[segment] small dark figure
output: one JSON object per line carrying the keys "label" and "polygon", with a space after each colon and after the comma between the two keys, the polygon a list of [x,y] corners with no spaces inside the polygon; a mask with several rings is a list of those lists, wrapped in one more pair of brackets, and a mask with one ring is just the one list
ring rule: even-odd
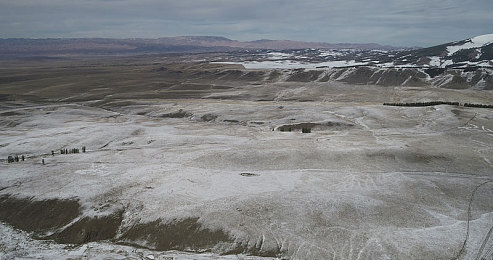
{"label": "small dark figure", "polygon": [[18,162],[19,162],[19,158],[17,154],[15,157],[15,161]]}
{"label": "small dark figure", "polygon": [[22,162],[23,161],[25,161],[25,156],[23,154],[21,157]]}
{"label": "small dark figure", "polygon": [[8,163],[10,163],[14,162],[14,160],[12,156],[8,156]]}
{"label": "small dark figure", "polygon": [[85,153],[86,151],[86,147],[84,145],[82,148],[82,152]]}
{"label": "small dark figure", "polygon": [[64,150],[62,148],[60,151],[60,154],[64,154]]}
{"label": "small dark figure", "polygon": [[55,154],[55,153],[52,149],[51,153],[53,157]]}
{"label": "small dark figure", "polygon": [[45,161],[46,160],[42,159],[42,164],[45,165]]}

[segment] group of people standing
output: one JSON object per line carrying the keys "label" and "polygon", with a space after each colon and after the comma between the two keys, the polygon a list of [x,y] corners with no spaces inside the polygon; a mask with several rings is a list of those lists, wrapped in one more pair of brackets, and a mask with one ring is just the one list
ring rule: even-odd
{"label": "group of people standing", "polygon": [[20,158],[18,155],[14,155],[16,156],[8,156],[8,163],[12,163],[16,162],[23,161],[25,160],[25,156],[23,155],[22,154]]}

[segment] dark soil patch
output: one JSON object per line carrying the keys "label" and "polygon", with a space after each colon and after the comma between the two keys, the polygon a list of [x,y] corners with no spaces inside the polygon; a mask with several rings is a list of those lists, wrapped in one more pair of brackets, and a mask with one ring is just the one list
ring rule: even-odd
{"label": "dark soil patch", "polygon": [[155,221],[143,224],[138,224],[133,227],[122,235],[121,240],[126,243],[132,244],[138,241],[147,241],[149,244],[154,245],[154,249],[159,250],[167,250],[200,251],[209,250],[219,243],[224,242],[230,243],[234,242],[228,235],[221,230],[211,230],[203,227],[198,222],[198,218],[187,218],[189,219],[174,220],[168,223],[164,223],[159,219]]}
{"label": "dark soil patch", "polygon": [[206,114],[204,115],[200,118],[204,121],[209,122],[214,120],[217,119],[218,116],[214,114]]}
{"label": "dark soil patch", "polygon": [[284,125],[277,127],[277,130],[283,132],[300,131],[304,129],[305,129],[305,133],[308,129],[310,131],[314,129],[317,130],[335,130],[346,129],[354,126],[354,125],[346,123],[340,122],[325,122],[323,123],[302,123],[290,124]]}
{"label": "dark soil patch", "polygon": [[[80,244],[88,242],[114,238],[122,220],[123,210],[107,216],[91,218],[86,217],[79,220],[67,227],[65,227],[80,215],[81,211],[80,204],[75,200],[62,200],[56,199],[42,200],[38,201],[31,198],[18,198],[6,195],[0,196],[0,220],[5,222],[16,228],[31,232],[34,232],[34,238],[41,239],[53,239],[57,242],[62,243],[71,243]],[[44,236],[48,232],[53,234],[49,236]]]}
{"label": "dark soil patch", "polygon": [[429,76],[433,78],[440,75],[444,73],[446,69],[444,68],[428,68],[430,69],[425,69],[425,71]]}
{"label": "dark soil patch", "polygon": [[68,224],[80,214],[80,204],[75,200],[62,200],[54,199],[38,201],[33,200],[30,198],[16,198],[8,195],[0,196],[0,220],[10,224],[16,228],[28,231],[35,231],[40,232],[60,228]]}
{"label": "dark soil patch", "polygon": [[110,215],[106,216],[91,218],[83,218],[72,225],[61,231],[47,238],[53,239],[57,242],[62,243],[81,244],[94,241],[105,240],[114,238],[118,229],[121,224],[123,217],[123,210]]}
{"label": "dark soil patch", "polygon": [[242,172],[244,173],[240,173],[239,175],[246,177],[260,176],[258,174],[246,172]]}
{"label": "dark soil patch", "polygon": [[[84,217],[77,219],[81,213],[81,207],[77,200],[65,200],[53,199],[38,201],[28,198],[18,198],[4,194],[0,199],[0,220],[22,230],[34,232],[33,237],[37,239],[52,239],[59,243],[80,244],[102,240],[115,239],[125,244],[148,247],[158,250],[174,250],[198,252],[210,251],[216,249],[225,254],[242,253],[263,256],[280,256],[280,249],[263,249],[261,244],[253,246],[246,244],[238,243],[223,230],[205,228],[198,222],[199,218],[176,219],[166,223],[159,219],[152,222],[134,225],[122,231],[122,235],[117,238],[117,233],[122,224],[124,210],[120,210],[106,216]],[[240,175],[249,177],[258,175],[251,173],[241,173]]]}
{"label": "dark soil patch", "polygon": [[442,163],[448,163],[452,162],[452,159],[442,155],[436,154],[429,154],[420,152],[408,151],[381,150],[381,151],[372,152],[365,154],[369,157],[374,159],[389,160],[393,161],[395,160],[408,163],[419,164],[429,164],[437,162]]}

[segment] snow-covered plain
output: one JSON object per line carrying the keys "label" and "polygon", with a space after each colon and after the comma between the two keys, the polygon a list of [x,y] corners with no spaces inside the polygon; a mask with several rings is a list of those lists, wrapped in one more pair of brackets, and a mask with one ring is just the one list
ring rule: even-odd
{"label": "snow-covered plain", "polygon": [[[9,116],[0,118],[1,132],[0,155],[3,159],[12,154],[27,154],[26,162],[12,164],[0,163],[0,194],[9,194],[21,198],[31,197],[36,200],[77,198],[82,206],[84,216],[95,217],[124,209],[122,225],[115,237],[117,242],[125,229],[158,220],[164,223],[179,219],[196,218],[203,229],[223,230],[232,240],[209,249],[218,254],[242,244],[246,249],[258,248],[258,252],[276,252],[277,256],[296,259],[450,259],[458,255],[466,237],[469,209],[470,213],[468,240],[461,258],[470,259],[478,254],[484,241],[483,256],[493,244],[487,233],[493,223],[492,163],[493,115],[491,110],[445,106],[414,108],[384,107],[375,103],[307,102],[284,101],[274,102],[193,100],[151,101],[133,100],[130,104],[115,106],[108,110],[78,104],[35,106],[27,104],[3,109]],[[37,257],[58,258],[65,253],[88,259],[94,256],[123,257],[169,256],[199,259],[215,255],[189,255],[173,252],[155,252],[105,243],[94,243],[68,249],[62,246],[31,240],[24,234],[1,225],[8,237],[0,239],[0,252],[6,257]],[[325,122],[326,127],[313,129],[312,133],[272,131],[277,127],[302,122]],[[50,150],[87,146],[88,153],[51,156]],[[168,118],[159,116],[180,110],[190,112],[187,118]],[[155,246],[150,240],[125,241],[150,248]],[[212,121],[200,120],[207,114],[218,116]],[[394,93],[404,98],[412,89]],[[430,96],[419,90],[417,95]]]}

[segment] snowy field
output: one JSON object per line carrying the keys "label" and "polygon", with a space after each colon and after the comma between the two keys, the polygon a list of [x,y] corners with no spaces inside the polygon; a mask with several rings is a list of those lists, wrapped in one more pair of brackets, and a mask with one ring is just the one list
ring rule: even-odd
{"label": "snowy field", "polygon": [[[129,100],[124,104],[93,108],[87,103],[47,104],[3,102],[1,124],[0,156],[25,155],[27,161],[9,164],[4,160],[0,165],[0,194],[33,200],[66,199],[79,201],[81,212],[72,224],[84,218],[100,218],[121,213],[121,222],[111,239],[82,245],[63,245],[31,239],[29,234],[1,224],[0,259],[17,257],[55,259],[73,258],[92,259],[116,258],[185,259],[219,258],[220,254],[229,253],[224,259],[248,259],[244,254],[301,259],[451,259],[459,255],[462,260],[491,255],[493,216],[493,112],[489,109],[443,106],[412,108],[382,106],[378,104],[286,101],[270,102],[211,100]],[[223,239],[212,244],[180,245],[178,238],[169,238],[169,244],[159,243],[160,230],[172,230],[189,219],[198,228],[185,230],[190,237],[198,236],[200,231],[217,232]],[[59,154],[60,149],[87,146],[87,152],[76,154]],[[303,134],[296,124],[313,123],[311,133]],[[62,235],[65,226],[45,232]],[[294,128],[291,132],[278,131],[282,126]],[[156,223],[156,228],[146,228],[148,223]],[[167,251],[174,249],[196,252]]]}

